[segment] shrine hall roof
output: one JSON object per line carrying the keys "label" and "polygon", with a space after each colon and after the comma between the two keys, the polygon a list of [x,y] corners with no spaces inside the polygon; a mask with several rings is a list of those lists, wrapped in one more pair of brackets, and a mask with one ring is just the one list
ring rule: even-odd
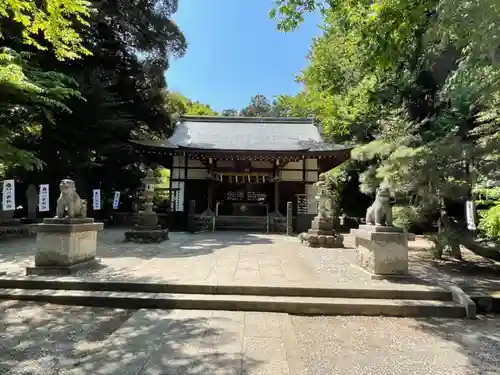
{"label": "shrine hall roof", "polygon": [[274,118],[207,116],[183,116],[169,139],[157,141],[135,141],[135,143],[153,147],[172,148],[185,148],[201,150],[229,150],[240,151],[244,150],[263,151],[337,151],[350,149],[350,146],[327,143],[323,139],[318,128],[310,118]]}

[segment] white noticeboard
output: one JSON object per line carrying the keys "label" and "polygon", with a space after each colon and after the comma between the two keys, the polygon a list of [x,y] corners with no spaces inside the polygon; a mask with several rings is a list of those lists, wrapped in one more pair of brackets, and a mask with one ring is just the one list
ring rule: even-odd
{"label": "white noticeboard", "polygon": [[11,179],[9,180],[4,180],[3,182],[2,201],[2,210],[5,211],[11,211],[15,210],[15,180]]}
{"label": "white noticeboard", "polygon": [[475,209],[475,205],[473,201],[467,201],[466,204],[466,215],[467,225],[469,230],[475,230],[477,229],[476,222]]}
{"label": "white noticeboard", "polygon": [[101,190],[99,189],[93,189],[93,209],[96,210],[100,210],[101,208]]}
{"label": "white noticeboard", "polygon": [[120,197],[120,192],[118,191],[116,191],[114,195],[113,205],[113,209],[118,209]]}
{"label": "white noticeboard", "polygon": [[40,212],[48,212],[50,208],[49,203],[49,184],[40,184],[39,189],[39,204],[38,202]]}

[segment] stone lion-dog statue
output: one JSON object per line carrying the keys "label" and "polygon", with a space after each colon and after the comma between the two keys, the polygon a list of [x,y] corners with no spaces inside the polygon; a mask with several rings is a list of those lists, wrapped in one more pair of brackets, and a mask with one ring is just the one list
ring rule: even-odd
{"label": "stone lion-dog statue", "polygon": [[373,204],[367,209],[366,218],[366,224],[380,226],[392,226],[392,209],[389,203],[390,197],[390,191],[388,187],[379,187],[377,190],[375,200]]}
{"label": "stone lion-dog statue", "polygon": [[[87,201],[80,198],[76,190],[75,182],[70,179],[63,179],[59,185],[60,191],[60,195],[57,201],[56,214],[56,218],[86,218],[87,214]],[[64,216],[65,212],[67,212],[67,216]]]}

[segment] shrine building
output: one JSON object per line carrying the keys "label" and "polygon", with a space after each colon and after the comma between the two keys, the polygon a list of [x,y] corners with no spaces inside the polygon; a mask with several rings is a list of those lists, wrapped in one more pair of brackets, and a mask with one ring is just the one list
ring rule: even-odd
{"label": "shrine building", "polygon": [[351,147],[325,142],[312,118],[262,118],[211,116],[184,116],[179,121],[171,137],[164,140],[132,141],[152,160],[171,170],[171,214],[174,218],[174,229],[185,229],[187,215],[193,203],[195,215],[206,220],[208,229],[226,229],[282,231],[288,202],[293,202],[293,215],[296,220],[296,231],[306,230],[317,209],[314,184],[318,179],[318,175],[335,167],[349,158]]}

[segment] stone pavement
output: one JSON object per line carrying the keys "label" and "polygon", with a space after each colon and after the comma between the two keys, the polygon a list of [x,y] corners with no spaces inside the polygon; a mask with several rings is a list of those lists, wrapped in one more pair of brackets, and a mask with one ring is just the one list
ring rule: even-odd
{"label": "stone pavement", "polygon": [[[226,232],[191,234],[183,233],[171,233],[171,240],[158,244],[145,244],[123,243],[123,229],[108,229],[99,234],[97,253],[105,266],[97,271],[76,273],[75,277],[88,277],[94,280],[117,280],[155,282],[210,283],[267,284],[310,283],[325,281],[336,283],[349,282],[353,280],[369,281],[363,272],[357,273],[349,264],[354,261],[355,254],[353,249],[338,249],[334,250],[336,272],[323,272],[318,266],[315,259],[309,254],[310,250],[302,246],[296,238],[277,235]],[[19,239],[0,242],[0,265],[11,277],[24,275],[26,266],[32,265],[35,249],[35,239]]]}
{"label": "stone pavement", "polygon": [[[266,234],[252,234],[237,232],[224,232],[189,234],[176,232],[171,234],[171,240],[158,244],[144,244],[124,243],[124,229],[107,229],[99,234],[97,254],[102,260],[103,267],[96,271],[76,273],[73,277],[95,281],[131,281],[203,284],[274,285],[280,286],[312,284],[329,286],[342,284],[379,285],[386,281],[373,281],[363,272],[350,266],[356,261],[353,240],[349,235],[345,236],[344,249],[315,249],[303,247],[296,237]],[[482,289],[500,292],[500,275],[469,272],[471,264],[483,269],[491,268],[492,261],[484,260],[480,263],[475,255],[464,250],[464,257],[468,262],[457,264],[447,261],[432,261],[426,248],[430,246],[423,238],[419,237],[410,243],[409,264],[410,272],[425,282],[433,283],[439,281],[456,283],[466,290]],[[35,250],[35,238],[8,239],[0,242],[0,271],[7,271],[9,277],[24,276],[26,266],[33,265]],[[467,270],[462,269],[463,264],[468,266]]]}
{"label": "stone pavement", "polygon": [[173,310],[145,310],[131,311],[82,308],[67,309],[56,306],[17,303],[6,306],[0,302],[0,312],[5,333],[0,339],[0,373],[8,375],[32,374],[49,375],[186,375],[190,374],[217,375],[306,375],[299,348],[292,330],[290,318],[287,314],[241,312]]}
{"label": "stone pavement", "polygon": [[128,310],[49,305],[9,301],[0,303],[0,374],[11,375],[257,375],[485,375],[500,375],[500,317],[482,317],[476,321],[449,319],[425,319],[362,317],[304,317],[281,314],[214,311],[165,310]]}

